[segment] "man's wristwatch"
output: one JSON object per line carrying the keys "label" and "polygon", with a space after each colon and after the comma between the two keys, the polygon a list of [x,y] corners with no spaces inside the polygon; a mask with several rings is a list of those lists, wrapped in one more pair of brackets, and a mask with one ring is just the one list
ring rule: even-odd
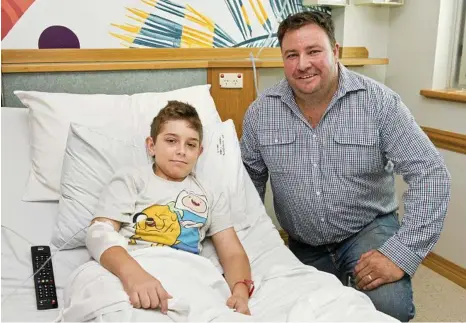
{"label": "man's wristwatch", "polygon": [[254,283],[253,281],[248,279],[244,279],[244,280],[239,281],[234,284],[233,289],[234,289],[237,284],[240,283],[245,284],[247,287],[249,291],[249,298],[252,295],[255,288]]}

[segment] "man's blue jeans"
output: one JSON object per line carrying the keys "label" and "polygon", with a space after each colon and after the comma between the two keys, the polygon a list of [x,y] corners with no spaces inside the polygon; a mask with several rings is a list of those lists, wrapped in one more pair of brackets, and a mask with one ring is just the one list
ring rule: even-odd
{"label": "man's blue jeans", "polygon": [[[378,216],[374,221],[358,233],[347,239],[339,243],[328,245],[314,247],[289,238],[289,248],[301,262],[307,265],[313,266],[322,271],[334,274],[341,280],[344,285],[348,286],[348,276],[354,277],[353,272],[357,262],[362,254],[373,249],[378,249],[389,238],[396,233],[399,227],[399,223],[395,213],[389,213],[391,214]],[[396,282],[383,285],[371,291],[363,291],[372,301],[377,309],[403,322],[406,322],[413,318],[415,310],[413,302],[413,296],[410,275],[405,275],[402,279]]]}

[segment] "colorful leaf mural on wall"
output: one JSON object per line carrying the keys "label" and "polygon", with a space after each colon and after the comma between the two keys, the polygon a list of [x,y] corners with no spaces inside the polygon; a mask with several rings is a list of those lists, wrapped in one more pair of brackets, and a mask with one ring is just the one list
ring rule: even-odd
{"label": "colorful leaf mural on wall", "polygon": [[1,39],[3,39],[13,27],[35,0],[23,0],[19,1],[15,0],[1,0]]}
{"label": "colorful leaf mural on wall", "polygon": [[[116,31],[109,32],[112,36],[118,38],[123,46],[129,47],[164,48],[182,47],[186,48],[195,47],[215,48],[230,47],[278,47],[278,42],[272,21],[279,22],[289,15],[302,11],[315,10],[331,13],[329,8],[323,7],[304,7],[301,0],[224,0],[226,6],[242,38],[235,38],[226,32],[221,26],[221,21],[215,21],[187,3],[183,4],[168,0],[140,0],[145,9],[132,7],[127,9],[128,22],[124,24],[111,24]],[[252,22],[259,24],[262,28],[259,35],[253,35]],[[264,1],[266,1],[271,12],[265,9]],[[222,17],[226,16],[223,12]]]}

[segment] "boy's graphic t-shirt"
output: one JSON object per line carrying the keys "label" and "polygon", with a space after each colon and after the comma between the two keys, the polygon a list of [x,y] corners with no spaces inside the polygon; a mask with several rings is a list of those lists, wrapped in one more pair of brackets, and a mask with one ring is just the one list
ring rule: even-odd
{"label": "boy's graphic t-shirt", "polygon": [[151,164],[149,167],[123,170],[117,173],[103,191],[96,209],[95,216],[113,219],[122,223],[120,233],[128,240],[129,250],[140,247],[157,246],[167,246],[197,254],[201,252],[203,239],[232,226],[230,218],[228,203],[223,193],[215,193],[197,182],[192,175],[187,176],[185,180],[178,182],[170,181],[155,175]]}

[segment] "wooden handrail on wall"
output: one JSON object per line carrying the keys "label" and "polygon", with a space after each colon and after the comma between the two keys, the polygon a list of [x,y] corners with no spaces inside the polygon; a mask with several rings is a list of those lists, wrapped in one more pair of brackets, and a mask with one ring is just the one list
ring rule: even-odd
{"label": "wooden handrail on wall", "polygon": [[466,103],[466,91],[457,89],[421,89],[420,94],[427,98],[442,100],[450,101],[455,102],[459,102]]}
{"label": "wooden handrail on wall", "polygon": [[452,132],[445,131],[433,128],[427,127],[421,127],[436,147],[441,148],[460,153],[466,154],[466,135]]}

